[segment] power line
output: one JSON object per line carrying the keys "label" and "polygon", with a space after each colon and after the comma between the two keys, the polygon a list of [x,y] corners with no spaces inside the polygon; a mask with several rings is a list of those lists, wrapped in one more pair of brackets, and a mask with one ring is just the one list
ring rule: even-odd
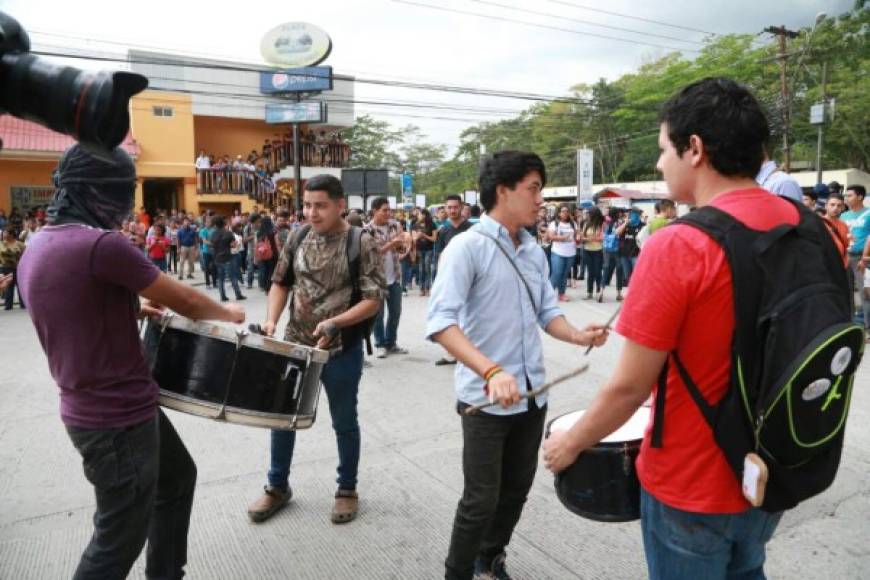
{"label": "power line", "polygon": [[682,42],[698,44],[705,44],[701,41],[697,41],[689,39],[659,34],[594,22],[562,15],[544,12],[517,7],[487,0],[467,0],[479,4],[503,8],[519,12],[561,20],[579,23],[584,25],[591,26],[657,38]]}
{"label": "power line", "polygon": [[699,52],[698,50],[679,47],[668,46],[650,42],[611,36],[548,25],[535,23],[527,21],[446,7],[422,3],[410,0],[391,0],[396,3],[410,5],[450,13],[468,15],[477,17],[522,25],[532,27],[569,33],[586,37],[593,37],[636,45],[641,44],[674,51]]}
{"label": "power line", "polygon": [[563,0],[549,0],[550,2],[576,8],[583,10],[605,14],[633,20],[645,22],[667,27],[706,34],[707,35],[715,36],[716,33],[700,29],[672,23],[650,19],[633,15],[606,10]]}

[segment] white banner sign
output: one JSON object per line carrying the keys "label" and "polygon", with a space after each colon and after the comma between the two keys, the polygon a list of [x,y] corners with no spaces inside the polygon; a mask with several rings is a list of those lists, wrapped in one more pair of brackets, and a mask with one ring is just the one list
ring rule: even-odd
{"label": "white banner sign", "polygon": [[464,200],[466,204],[473,205],[477,205],[478,201],[478,192],[474,190],[466,190],[464,193]]}
{"label": "white banner sign", "polygon": [[593,173],[593,151],[590,149],[579,149],[577,152],[577,184],[578,198],[584,198],[588,199],[592,197]]}
{"label": "white banner sign", "polygon": [[363,198],[362,196],[355,195],[351,195],[347,197],[348,201],[348,208],[351,209],[360,209],[360,210],[364,209]]}
{"label": "white banner sign", "polygon": [[422,208],[426,207],[426,198],[425,194],[417,194],[416,197],[416,207]]}

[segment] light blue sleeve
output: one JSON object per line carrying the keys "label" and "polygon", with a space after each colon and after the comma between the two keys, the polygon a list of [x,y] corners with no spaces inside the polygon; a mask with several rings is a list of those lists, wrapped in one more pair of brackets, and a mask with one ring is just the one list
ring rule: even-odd
{"label": "light blue sleeve", "polygon": [[[541,307],[538,314],[538,321],[540,326],[545,329],[550,322],[557,317],[563,315],[558,305],[557,296],[553,287],[545,277],[545,282],[542,286],[540,301]],[[540,254],[540,269],[545,275],[548,267],[546,255],[541,249]]]}
{"label": "light blue sleeve", "polygon": [[432,288],[428,306],[426,332],[426,339],[431,340],[434,335],[453,325],[458,325],[461,310],[466,303],[474,280],[475,270],[472,254],[467,247],[469,240],[456,237],[441,254],[435,282]]}
{"label": "light blue sleeve", "polygon": [[783,175],[775,183],[771,184],[771,191],[779,196],[791,199],[799,203],[802,202],[803,191],[797,181],[787,175]]}

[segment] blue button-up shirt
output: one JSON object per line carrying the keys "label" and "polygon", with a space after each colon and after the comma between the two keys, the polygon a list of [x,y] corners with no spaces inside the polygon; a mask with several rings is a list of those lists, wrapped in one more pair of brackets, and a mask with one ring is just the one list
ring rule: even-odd
{"label": "blue button-up shirt", "polygon": [[[548,280],[546,256],[533,237],[522,228],[519,232],[520,245],[515,246],[507,230],[496,221],[485,214],[477,225],[453,239],[442,254],[428,307],[426,336],[431,340],[434,335],[456,324],[478,349],[516,378],[521,392],[526,389],[526,378],[534,389],[544,384],[545,376],[541,338],[538,326],[544,328],[555,318],[561,315],[554,291]],[[484,379],[459,362],[455,371],[455,390],[459,401],[473,405],[488,402]],[[488,414],[511,415],[527,411],[529,403],[524,399],[507,409],[497,406],[487,409]],[[517,273],[491,238],[497,239],[520,270],[531,290],[536,305],[531,305],[528,293]],[[536,397],[537,406],[543,406],[547,399],[546,394]],[[476,233],[478,229],[487,234],[490,238]]]}
{"label": "blue button-up shirt", "polygon": [[785,172],[778,170],[775,162],[771,160],[767,160],[762,166],[755,180],[761,187],[777,195],[791,199],[799,203],[802,202],[803,191],[795,178]]}

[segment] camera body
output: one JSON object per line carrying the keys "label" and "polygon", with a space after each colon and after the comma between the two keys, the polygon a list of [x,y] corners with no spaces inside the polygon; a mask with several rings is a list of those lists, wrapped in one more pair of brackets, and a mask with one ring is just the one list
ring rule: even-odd
{"label": "camera body", "polygon": [[72,67],[53,64],[30,53],[30,41],[26,32],[15,19],[0,10],[0,114],[8,113],[17,117],[33,121],[74,138],[94,154],[105,154],[119,145],[129,130],[130,121],[128,107],[129,98],[147,88],[148,78],[138,74],[122,71],[93,73]]}

